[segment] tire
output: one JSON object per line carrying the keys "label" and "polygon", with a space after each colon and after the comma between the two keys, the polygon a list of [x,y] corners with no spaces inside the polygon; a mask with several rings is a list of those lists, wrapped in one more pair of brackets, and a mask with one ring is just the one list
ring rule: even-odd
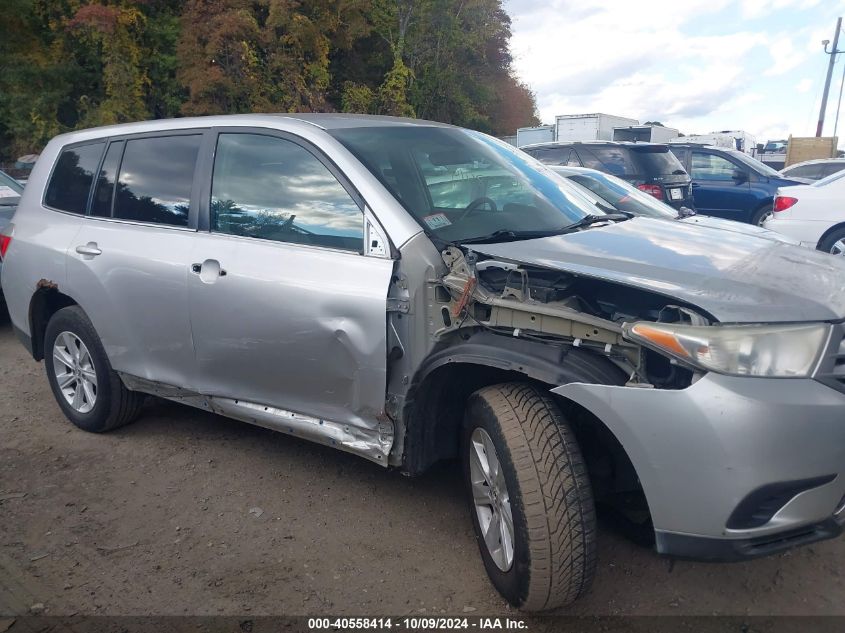
{"label": "tire", "polygon": [[[77,306],[69,306],[58,311],[50,319],[45,332],[44,349],[45,367],[50,385],[57,402],[65,415],[74,425],[86,431],[98,433],[106,432],[127,424],[137,417],[144,400],[144,395],[127,389],[111,367],[102,344],[85,312]],[[67,396],[59,384],[60,379],[70,383]],[[83,388],[81,383],[87,380],[89,389]],[[80,393],[79,404],[73,397]],[[77,365],[77,369],[71,368],[72,363]],[[60,336],[59,345],[57,351],[56,344]]]}
{"label": "tire", "polygon": [[818,250],[833,254],[837,256],[841,256],[845,255],[845,227],[840,227],[827,235],[820,241],[817,247]]}
{"label": "tire", "polygon": [[757,226],[762,226],[765,221],[773,215],[773,205],[769,204],[762,207],[755,212],[750,221],[750,224]]}
{"label": "tire", "polygon": [[[467,405],[462,442],[462,454],[471,515],[483,562],[492,584],[510,604],[525,611],[542,611],[570,604],[588,590],[596,570],[596,514],[586,467],[574,435],[558,406],[548,394],[528,383],[508,383],[483,388],[471,395]],[[500,547],[505,538],[498,538],[500,548],[492,550],[486,543],[482,522],[494,525],[496,502],[502,516],[507,516],[507,505],[512,517],[512,563],[507,567],[507,547]],[[494,501],[489,482],[490,477],[478,477],[483,464],[473,456],[480,442],[489,461],[489,454],[482,431],[492,443],[506,489]],[[474,487],[482,498],[483,489],[487,489],[490,508],[479,510],[473,493]],[[481,515],[494,517],[488,523]]]}

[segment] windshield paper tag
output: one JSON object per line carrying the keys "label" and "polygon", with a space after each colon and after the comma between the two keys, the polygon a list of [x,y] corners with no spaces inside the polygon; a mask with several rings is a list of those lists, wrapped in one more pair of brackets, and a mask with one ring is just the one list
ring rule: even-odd
{"label": "windshield paper tag", "polygon": [[424,217],[423,220],[430,229],[438,229],[446,227],[452,224],[444,213],[437,213],[430,215]]}
{"label": "windshield paper tag", "polygon": [[12,189],[11,187],[0,185],[0,198],[7,197],[17,197],[19,194]]}

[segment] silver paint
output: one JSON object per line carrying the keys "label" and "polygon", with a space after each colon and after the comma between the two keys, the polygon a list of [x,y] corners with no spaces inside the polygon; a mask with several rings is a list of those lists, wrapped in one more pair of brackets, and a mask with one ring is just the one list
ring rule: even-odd
{"label": "silver paint", "polygon": [[709,373],[684,390],[663,390],[575,383],[554,388],[552,392],[578,403],[596,415],[620,441],[634,465],[648,501],[655,530],[712,537],[745,538],[777,532],[829,518],[845,492],[845,479],[840,475],[829,484],[799,494],[762,527],[746,530],[727,530],[725,526],[732,510],[749,492],[766,484],[841,473],[845,462],[845,395],[810,379],[738,378]]}

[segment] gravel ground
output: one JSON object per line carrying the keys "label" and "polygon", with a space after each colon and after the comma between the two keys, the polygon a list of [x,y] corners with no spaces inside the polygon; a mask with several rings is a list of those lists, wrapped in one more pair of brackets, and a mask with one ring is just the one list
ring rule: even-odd
{"label": "gravel ground", "polygon": [[[65,420],[54,401],[41,365],[30,360],[4,320],[0,326],[0,614],[209,615],[306,615],[513,614],[487,582],[478,554],[455,465],[445,464],[422,478],[410,479],[350,455],[172,403],[150,400],[138,422],[105,436],[84,433]],[[590,595],[562,613],[581,615],[776,615],[845,615],[845,540],[826,542],[763,560],[725,565],[670,561],[635,545],[601,525],[598,574]]]}

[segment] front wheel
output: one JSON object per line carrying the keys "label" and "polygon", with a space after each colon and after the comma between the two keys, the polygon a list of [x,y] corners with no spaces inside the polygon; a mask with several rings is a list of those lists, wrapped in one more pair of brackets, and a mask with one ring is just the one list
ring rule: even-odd
{"label": "front wheel", "polygon": [[494,586],[509,603],[525,611],[542,611],[569,604],[586,592],[592,581],[596,566],[595,510],[586,468],[574,435],[558,406],[548,394],[531,385],[520,383],[507,383],[481,389],[470,396],[465,417],[462,447],[465,480],[470,500],[472,519],[485,568]]}

